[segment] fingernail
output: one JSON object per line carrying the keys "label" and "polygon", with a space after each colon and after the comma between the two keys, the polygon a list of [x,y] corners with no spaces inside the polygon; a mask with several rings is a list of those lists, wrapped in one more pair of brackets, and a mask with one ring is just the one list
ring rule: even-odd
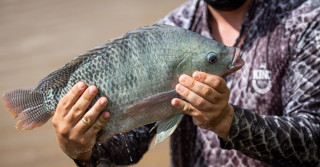
{"label": "fingernail", "polygon": [[90,86],[89,88],[89,92],[92,96],[93,95],[96,93],[96,88],[94,86]]}
{"label": "fingernail", "polygon": [[194,73],[193,75],[194,79],[199,80],[200,78],[200,77],[199,73]]}
{"label": "fingernail", "polygon": [[177,104],[177,100],[176,99],[172,99],[171,104],[172,106],[176,106]]}
{"label": "fingernail", "polygon": [[184,87],[178,84],[176,89],[178,90],[176,91],[182,92],[184,88]]}
{"label": "fingernail", "polygon": [[188,79],[187,77],[183,76],[180,77],[180,82],[186,83]]}
{"label": "fingernail", "polygon": [[77,86],[79,90],[80,89],[84,89],[84,85],[85,86],[83,82],[79,82]]}
{"label": "fingernail", "polygon": [[110,116],[110,113],[108,112],[104,112],[103,114],[102,112],[102,117],[106,120],[108,120]]}
{"label": "fingernail", "polygon": [[101,105],[105,105],[107,101],[108,100],[104,97],[103,96],[100,102]]}

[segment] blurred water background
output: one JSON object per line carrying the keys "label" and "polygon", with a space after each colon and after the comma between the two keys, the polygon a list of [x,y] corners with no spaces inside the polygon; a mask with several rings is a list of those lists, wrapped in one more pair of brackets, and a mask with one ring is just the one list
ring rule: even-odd
{"label": "blurred water background", "polygon": [[[128,31],[144,25],[150,25],[184,2],[183,0],[97,0],[90,1],[86,0],[69,1],[65,0],[0,0],[0,94],[9,89],[22,88],[32,88],[44,77],[52,71],[63,65],[74,57],[81,53]],[[16,122],[4,108],[1,101],[0,108],[0,167],[18,167],[22,166],[33,167],[56,167],[75,166],[72,160],[63,153],[58,146],[50,119],[43,127],[37,128],[31,131],[20,131],[13,128]],[[169,166],[169,139],[151,149],[144,156],[140,162],[133,166],[140,167],[158,167]]]}

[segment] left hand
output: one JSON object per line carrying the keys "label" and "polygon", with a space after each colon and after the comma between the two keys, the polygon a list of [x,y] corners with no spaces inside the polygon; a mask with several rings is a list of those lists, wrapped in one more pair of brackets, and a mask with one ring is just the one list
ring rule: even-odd
{"label": "left hand", "polygon": [[226,83],[223,78],[213,75],[202,72],[194,72],[192,77],[185,75],[181,75],[179,79],[179,84],[176,85],[176,91],[184,98],[189,102],[187,102],[178,98],[174,98],[171,102],[174,107],[189,115],[193,117],[193,123],[201,128],[210,130],[216,133],[220,138],[227,139],[229,131],[232,121],[234,114],[234,110],[232,105],[228,104],[228,102],[230,91],[226,85]]}

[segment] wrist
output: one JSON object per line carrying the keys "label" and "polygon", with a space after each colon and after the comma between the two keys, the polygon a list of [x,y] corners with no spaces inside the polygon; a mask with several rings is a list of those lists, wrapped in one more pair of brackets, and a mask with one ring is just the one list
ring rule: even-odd
{"label": "wrist", "polygon": [[219,137],[225,140],[227,139],[234,115],[234,109],[232,105],[230,104],[229,103],[225,110],[223,115],[216,123],[212,129],[212,131],[216,133]]}
{"label": "wrist", "polygon": [[69,156],[73,159],[74,159],[82,161],[87,161],[91,159],[92,153],[92,149],[91,149],[87,151],[83,153],[81,153],[73,156]]}

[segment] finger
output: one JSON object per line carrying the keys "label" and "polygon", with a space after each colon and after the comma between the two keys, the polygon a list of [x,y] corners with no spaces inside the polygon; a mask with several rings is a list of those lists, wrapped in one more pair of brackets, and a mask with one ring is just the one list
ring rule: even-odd
{"label": "finger", "polygon": [[98,118],[90,128],[88,129],[87,134],[90,136],[96,136],[99,131],[100,131],[104,124],[108,121],[110,117],[110,113],[108,112],[102,112]]}
{"label": "finger", "polygon": [[193,92],[205,99],[209,101],[210,102],[214,102],[218,100],[221,96],[220,92],[217,92],[216,90],[209,86],[203,83],[199,82],[195,80],[189,76],[185,75],[183,75],[179,77],[179,81],[182,85],[186,87]]}
{"label": "finger", "polygon": [[224,79],[218,76],[209,74],[202,72],[194,72],[193,74],[193,78],[197,81],[204,83],[204,84],[208,85],[214,89],[218,92],[223,94],[228,92],[229,90]]}
{"label": "finger", "polygon": [[171,102],[172,106],[191,116],[192,116],[193,123],[201,128],[207,128],[206,124],[207,125],[208,125],[207,121],[205,121],[203,113],[195,108],[189,103],[186,102],[180,99],[176,98],[174,98]]}
{"label": "finger", "polygon": [[75,120],[77,122],[87,109],[89,105],[90,105],[92,101],[95,97],[97,93],[97,88],[95,86],[91,85],[81,96],[71,109],[67,116],[70,120]]}
{"label": "finger", "polygon": [[176,90],[179,94],[180,95],[188,101],[191,105],[200,110],[212,110],[213,108],[213,104],[208,101],[195,93],[191,91],[187,88],[180,84],[177,84],[176,86]]}
{"label": "finger", "polygon": [[[97,119],[100,114],[103,110],[105,106],[106,106],[108,101],[106,97],[101,97],[92,107],[89,111],[84,114],[82,118],[86,121],[84,122],[81,120],[79,120],[75,128],[79,130],[78,131],[82,132],[87,131],[90,127]],[[88,122],[87,123],[89,124],[86,124],[86,122]]]}
{"label": "finger", "polygon": [[193,117],[198,117],[200,113],[200,111],[198,110],[189,103],[185,101],[178,98],[173,98],[171,102],[172,106],[181,111]]}
{"label": "finger", "polygon": [[73,86],[69,91],[60,101],[57,106],[55,115],[59,115],[63,116],[67,115],[70,110],[72,107],[76,102],[79,98],[85,89],[86,87],[85,83],[81,82],[79,82]]}

